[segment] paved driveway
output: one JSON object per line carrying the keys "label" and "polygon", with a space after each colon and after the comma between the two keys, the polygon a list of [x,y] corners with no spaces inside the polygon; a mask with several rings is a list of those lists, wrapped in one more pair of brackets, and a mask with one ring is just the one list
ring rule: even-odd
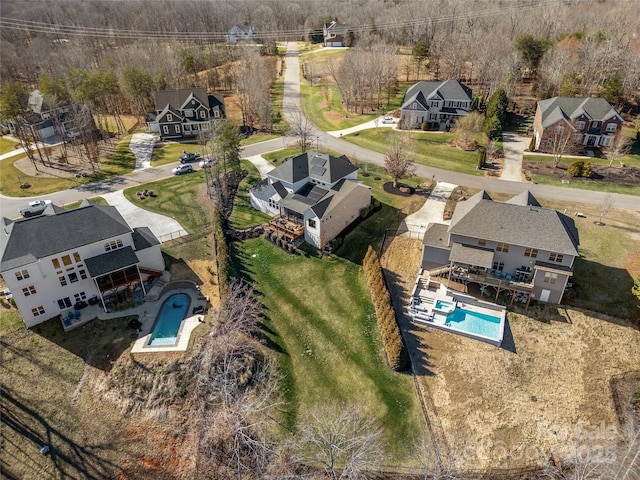
{"label": "paved driveway", "polygon": [[528,148],[530,141],[530,137],[520,136],[515,132],[503,132],[502,136],[504,153],[504,166],[500,178],[504,180],[517,181],[522,181],[522,164],[524,151]]}
{"label": "paved driveway", "polygon": [[405,218],[401,223],[398,229],[397,235],[415,239],[422,239],[429,223],[440,223],[449,224],[451,220],[443,220],[444,213],[446,202],[456,185],[444,182],[437,182],[436,186],[421,209]]}
{"label": "paved driveway", "polygon": [[262,179],[266,178],[268,172],[276,168],[260,155],[255,155],[245,158],[249,161],[257,168]]}
{"label": "paved driveway", "polygon": [[145,133],[137,133],[132,136],[129,147],[136,157],[136,163],[135,168],[136,170],[150,168],[151,166],[151,158],[154,144],[156,139],[156,135]]}
{"label": "paved driveway", "polygon": [[186,231],[177,221],[170,217],[158,214],[138,207],[125,198],[122,189],[114,192],[103,194],[102,197],[107,201],[109,205],[115,206],[123,217],[132,228],[148,226],[158,239],[162,242],[187,235]]}

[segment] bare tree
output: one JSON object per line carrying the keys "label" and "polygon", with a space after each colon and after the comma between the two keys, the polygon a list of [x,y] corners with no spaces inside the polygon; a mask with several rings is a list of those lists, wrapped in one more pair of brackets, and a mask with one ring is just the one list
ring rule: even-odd
{"label": "bare tree", "polygon": [[483,115],[478,112],[472,112],[456,120],[455,129],[457,135],[463,144],[463,148],[470,148],[474,141],[473,137],[483,131],[484,123],[485,120]]}
{"label": "bare tree", "polygon": [[393,177],[393,187],[397,189],[398,180],[405,177],[413,175],[416,171],[416,167],[413,160],[412,160],[405,141],[401,136],[393,135],[387,148],[384,165],[385,170]]}
{"label": "bare tree", "polygon": [[608,167],[612,167],[613,161],[619,161],[622,166],[622,162],[619,160],[630,152],[632,143],[631,138],[627,136],[620,132],[612,139],[611,143],[604,151],[606,157],[609,161]]}
{"label": "bare tree", "polygon": [[557,168],[564,154],[569,154],[575,152],[575,145],[572,141],[573,129],[562,126],[555,126],[550,138],[551,141],[547,148],[552,155],[553,160],[552,161],[554,168]]}
{"label": "bare tree", "polygon": [[301,110],[295,109],[289,112],[288,119],[291,127],[290,134],[295,137],[296,137],[303,153],[311,145],[314,135],[314,127]]}
{"label": "bare tree", "polygon": [[373,469],[383,461],[384,457],[381,435],[381,431],[374,420],[365,416],[359,407],[329,403],[321,405],[310,411],[308,415],[301,421],[298,436],[296,440],[297,448],[304,462],[321,466],[332,480],[351,478],[357,478],[365,471]]}
{"label": "bare tree", "polygon": [[602,222],[603,217],[610,211],[614,204],[613,196],[609,193],[604,198],[600,205],[598,222],[596,224],[600,226],[604,225]]}

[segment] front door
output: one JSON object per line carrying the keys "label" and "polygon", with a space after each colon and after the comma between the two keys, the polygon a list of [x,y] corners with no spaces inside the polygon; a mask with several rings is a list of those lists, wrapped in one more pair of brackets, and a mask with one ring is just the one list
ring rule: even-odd
{"label": "front door", "polygon": [[548,301],[550,294],[550,290],[544,289],[541,291],[540,300],[540,301],[544,302],[548,302]]}

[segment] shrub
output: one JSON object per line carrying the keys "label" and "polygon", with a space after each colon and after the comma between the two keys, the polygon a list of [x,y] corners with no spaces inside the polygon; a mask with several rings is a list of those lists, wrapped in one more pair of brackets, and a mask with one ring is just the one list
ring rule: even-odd
{"label": "shrub", "polygon": [[532,137],[529,146],[529,150],[530,152],[534,152],[535,150],[535,137],[536,136]]}
{"label": "shrub", "polygon": [[486,158],[486,151],[484,147],[480,147],[478,148],[477,167],[480,169],[484,167]]}
{"label": "shrub", "polygon": [[585,168],[585,162],[582,160],[576,160],[569,166],[567,171],[569,175],[573,176],[574,177],[579,177],[583,176],[584,166]]}
{"label": "shrub", "polygon": [[498,117],[494,115],[486,118],[484,129],[486,134],[489,139],[494,140],[500,138],[502,131],[502,126]]}
{"label": "shrub", "polygon": [[428,125],[426,121],[423,121],[421,124],[421,130],[426,131],[427,131],[428,127]]}
{"label": "shrub", "polygon": [[586,162],[583,169],[582,174],[583,177],[587,178],[591,178],[593,175],[592,167],[590,162]]}

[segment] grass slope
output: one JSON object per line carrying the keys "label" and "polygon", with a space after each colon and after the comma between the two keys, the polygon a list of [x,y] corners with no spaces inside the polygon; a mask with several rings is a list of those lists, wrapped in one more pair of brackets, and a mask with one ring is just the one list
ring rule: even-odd
{"label": "grass slope", "polygon": [[410,445],[422,433],[424,425],[410,376],[391,372],[382,360],[381,347],[372,305],[360,265],[334,257],[330,259],[300,254],[290,256],[263,239],[256,239],[234,244],[232,248],[237,270],[255,287],[265,308],[264,332],[274,355],[278,358],[286,381],[283,392],[288,405],[285,423],[289,428],[295,428],[297,418],[314,405],[336,400],[360,405],[367,413],[376,417],[383,427],[385,440],[395,460],[406,460],[406,445]]}

